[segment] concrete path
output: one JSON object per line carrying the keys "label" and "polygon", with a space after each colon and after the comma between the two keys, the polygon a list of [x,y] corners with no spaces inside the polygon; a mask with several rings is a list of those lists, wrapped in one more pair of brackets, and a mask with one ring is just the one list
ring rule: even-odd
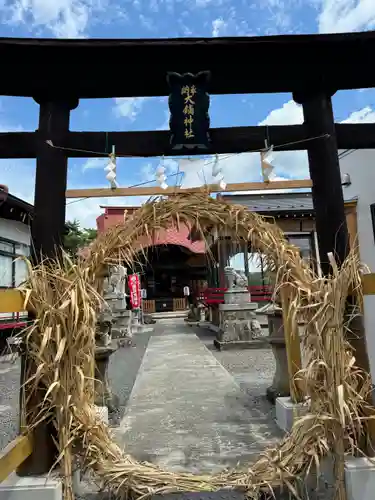
{"label": "concrete path", "polygon": [[235,380],[191,330],[181,323],[173,326],[176,333],[169,333],[173,329],[168,325],[160,326],[166,333],[151,337],[145,354],[123,418],[119,428],[115,430],[119,443],[137,459],[150,461],[171,470],[183,470],[197,473],[214,472],[254,460],[265,447],[275,444],[280,436],[270,418],[257,408],[250,407],[248,395],[239,386]]}

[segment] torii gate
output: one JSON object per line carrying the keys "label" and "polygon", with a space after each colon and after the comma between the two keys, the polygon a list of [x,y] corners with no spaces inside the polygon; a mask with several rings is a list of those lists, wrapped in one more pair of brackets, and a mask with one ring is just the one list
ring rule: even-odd
{"label": "torii gate", "polygon": [[[169,93],[166,78],[167,72],[192,73],[209,70],[212,76],[209,92],[215,94],[292,92],[294,100],[303,106],[304,125],[220,128],[211,130],[212,145],[207,154],[245,152],[262,149],[266,138],[278,151],[307,149],[322,269],[325,273],[329,271],[328,252],[334,252],[339,264],[348,252],[348,239],[337,149],[375,148],[375,124],[334,124],[331,96],[339,89],[375,87],[375,76],[368,62],[375,50],[375,32],[349,34],[197,39],[91,40],[0,39],[0,54],[5,77],[0,80],[0,95],[33,97],[40,106],[38,131],[30,133],[0,133],[0,158],[37,158],[33,230],[34,257],[53,256],[57,245],[61,244],[64,231],[68,157],[92,157],[106,151],[106,145],[114,145],[118,153],[131,156],[155,156],[171,154],[168,131],[134,132],[70,132],[69,127],[70,111],[77,107],[81,98],[165,96]],[[38,430],[38,444],[23,468],[23,473],[48,472],[53,460],[51,440],[47,429]],[[106,62],[107,67],[116,67],[125,61],[129,72],[126,79],[108,77],[107,72],[93,72],[92,60]],[[260,70],[249,76],[247,63],[250,57],[253,65],[263,68],[265,62],[272,61],[274,66],[282,65],[282,69],[269,77],[268,72]],[[149,61],[157,61],[157,65],[149,67]],[[47,141],[59,147],[51,147]]]}

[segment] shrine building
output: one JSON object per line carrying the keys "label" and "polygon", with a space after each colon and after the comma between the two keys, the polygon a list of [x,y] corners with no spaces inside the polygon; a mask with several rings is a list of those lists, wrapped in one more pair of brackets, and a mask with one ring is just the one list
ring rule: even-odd
{"label": "shrine building", "polygon": [[[147,257],[141,257],[141,261],[133,271],[139,273],[141,277],[141,288],[147,291],[147,300],[143,303],[148,312],[156,312],[178,310],[183,310],[187,308],[187,303],[184,293],[184,287],[188,286],[191,292],[196,295],[205,285],[207,270],[207,263],[205,242],[199,241],[194,242],[189,238],[190,232],[186,226],[179,229],[173,228],[162,230],[154,237],[152,242],[144,241],[140,242]],[[101,206],[104,211],[97,219],[98,234],[104,232],[109,228],[123,223],[125,212],[127,217],[140,207]]]}
{"label": "shrine building", "polygon": [[[242,271],[246,274],[253,300],[262,303],[270,299],[272,284],[263,263],[262,255],[252,252],[251,247],[219,235],[211,240],[209,250],[204,241],[192,241],[188,227],[162,229],[152,242],[141,242],[147,254],[143,264],[133,270],[139,272],[141,277],[141,287],[146,290],[147,298],[144,305],[147,312],[158,312],[184,309],[188,306],[184,292],[184,287],[188,286],[193,295],[198,295],[203,289],[216,290],[215,296],[226,287],[224,272],[225,265]],[[289,241],[300,248],[301,255],[317,268],[320,262],[315,224],[315,216],[311,192],[294,193],[236,194],[219,195],[228,203],[244,205],[251,211],[256,212],[275,222],[284,232]],[[111,227],[123,223],[125,214],[129,216],[140,207],[118,206],[100,206],[105,211],[97,219],[98,234],[104,232]],[[345,208],[350,235],[354,228],[352,220],[356,204],[355,200],[345,201]]]}

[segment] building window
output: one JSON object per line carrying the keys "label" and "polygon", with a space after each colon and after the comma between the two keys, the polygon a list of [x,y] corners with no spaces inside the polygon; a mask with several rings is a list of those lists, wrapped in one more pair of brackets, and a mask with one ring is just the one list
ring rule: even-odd
{"label": "building window", "polygon": [[0,252],[0,287],[12,287],[13,285],[13,259],[11,256],[3,255]]}
{"label": "building window", "polygon": [[[265,287],[274,285],[274,275],[268,271],[266,262],[267,260],[265,255],[257,252],[251,252],[249,255],[249,262],[248,266],[249,272],[249,286],[263,286]],[[287,234],[285,235],[288,241],[300,249],[301,257],[313,265],[315,261],[314,256],[313,236],[309,233],[303,233],[301,234]],[[243,262],[244,255],[237,254],[234,259],[231,260],[231,266],[232,266],[244,272],[245,266]],[[237,267],[236,267],[235,263],[236,261]]]}
{"label": "building window", "polygon": [[15,251],[15,246],[13,242],[11,242],[4,240],[0,239],[0,252],[3,252],[8,253],[13,255]]}
{"label": "building window", "polygon": [[25,262],[17,257],[25,256],[28,257],[30,253],[30,247],[24,244],[0,238],[0,288],[6,288],[19,286],[27,277],[27,267]]}
{"label": "building window", "polygon": [[286,235],[289,242],[294,245],[300,249],[300,254],[302,258],[311,264],[313,263],[314,259],[313,243],[313,239],[311,234],[303,234],[301,235]]}
{"label": "building window", "polygon": [[17,287],[21,285],[25,280],[27,276],[27,266],[25,261],[21,259],[15,259],[14,264],[15,269],[14,272],[14,286]]}

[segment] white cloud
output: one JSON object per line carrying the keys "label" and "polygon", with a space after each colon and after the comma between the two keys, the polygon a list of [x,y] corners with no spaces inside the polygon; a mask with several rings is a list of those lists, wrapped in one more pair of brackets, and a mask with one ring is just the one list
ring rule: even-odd
{"label": "white cloud", "polygon": [[103,171],[108,162],[108,158],[88,158],[84,164],[83,163],[82,170],[83,172],[87,170],[98,169],[103,169]]}
{"label": "white cloud", "polygon": [[358,111],[356,111],[350,114],[350,116],[346,119],[341,122],[343,123],[371,123],[375,122],[375,112],[371,107],[367,106],[362,109]]}
{"label": "white cloud", "polygon": [[3,10],[3,15],[6,21],[14,25],[25,25],[29,30],[41,28],[48,29],[55,37],[66,38],[75,38],[84,36],[89,24],[96,13],[105,12],[108,7],[108,0],[14,0],[13,2],[6,4]]}
{"label": "white cloud", "polygon": [[214,37],[218,37],[223,36],[225,32],[227,27],[227,23],[221,18],[218,18],[212,21],[212,36]]}
{"label": "white cloud", "polygon": [[0,159],[1,183],[7,185],[11,194],[24,200],[29,203],[33,203],[34,199],[35,173],[36,166],[35,161],[25,160],[16,160]]}
{"label": "white cloud", "polygon": [[158,128],[158,130],[168,130],[169,128],[170,113],[169,110],[166,110],[165,113],[165,117],[163,122]]}
{"label": "white cloud", "polygon": [[159,7],[158,0],[150,0],[149,5],[149,9],[153,12],[159,12]]}
{"label": "white cloud", "polygon": [[[261,181],[261,174],[260,157],[259,153],[244,153],[229,155],[219,155],[219,161],[226,183]],[[307,151],[296,151],[274,152],[274,163],[275,180],[296,179],[305,179],[309,177]],[[277,109],[272,110],[264,120],[260,121],[258,125],[290,125],[303,123],[303,115],[302,106],[290,100]],[[212,176],[213,157],[205,160],[194,161],[186,170],[182,185],[184,187],[192,187],[215,182]],[[370,123],[375,122],[375,110],[368,106],[360,110],[351,113],[342,123]],[[174,169],[177,169],[177,162],[174,162]]]}
{"label": "white cloud", "polygon": [[271,111],[265,119],[258,124],[261,125],[282,125],[303,124],[303,113],[302,106],[298,105],[295,101],[291,100],[286,103],[280,108]]}
{"label": "white cloud", "polygon": [[115,103],[114,112],[117,117],[124,117],[132,121],[136,119],[138,115],[141,111],[144,104],[147,98],[137,97],[139,98],[114,98]]}
{"label": "white cloud", "polygon": [[196,0],[195,3],[197,7],[203,8],[209,6],[211,4],[212,0]]}
{"label": "white cloud", "polygon": [[0,120],[1,118],[0,125],[0,133],[5,132],[20,132],[24,131],[23,127],[21,125],[17,125],[9,124],[6,117],[3,115],[5,115],[2,102],[0,99]]}
{"label": "white cloud", "polygon": [[[260,153],[242,153],[244,154],[219,155],[219,163],[226,183],[261,181]],[[308,172],[307,155],[305,151],[298,151],[294,152],[289,152],[275,153],[275,160],[273,163],[275,167],[275,180],[283,180],[292,177],[302,179],[308,177]],[[215,179],[212,175],[212,168],[214,161],[214,157],[192,161],[190,165],[185,168],[185,173],[182,184],[183,187],[192,187],[202,185],[205,183],[215,183]],[[280,108],[271,111],[264,120],[263,119],[258,125],[280,125],[299,124],[303,122],[303,116],[302,107],[291,100],[286,103]],[[178,164],[174,161],[174,169],[177,170]]]}
{"label": "white cloud", "polygon": [[154,21],[151,17],[146,16],[143,14],[139,14],[139,20],[141,25],[145,28],[150,31],[155,31],[156,29],[156,27]]}
{"label": "white cloud", "polygon": [[328,33],[349,32],[374,28],[375,24],[375,4],[374,0],[322,0],[318,21],[319,32],[324,33]]}

